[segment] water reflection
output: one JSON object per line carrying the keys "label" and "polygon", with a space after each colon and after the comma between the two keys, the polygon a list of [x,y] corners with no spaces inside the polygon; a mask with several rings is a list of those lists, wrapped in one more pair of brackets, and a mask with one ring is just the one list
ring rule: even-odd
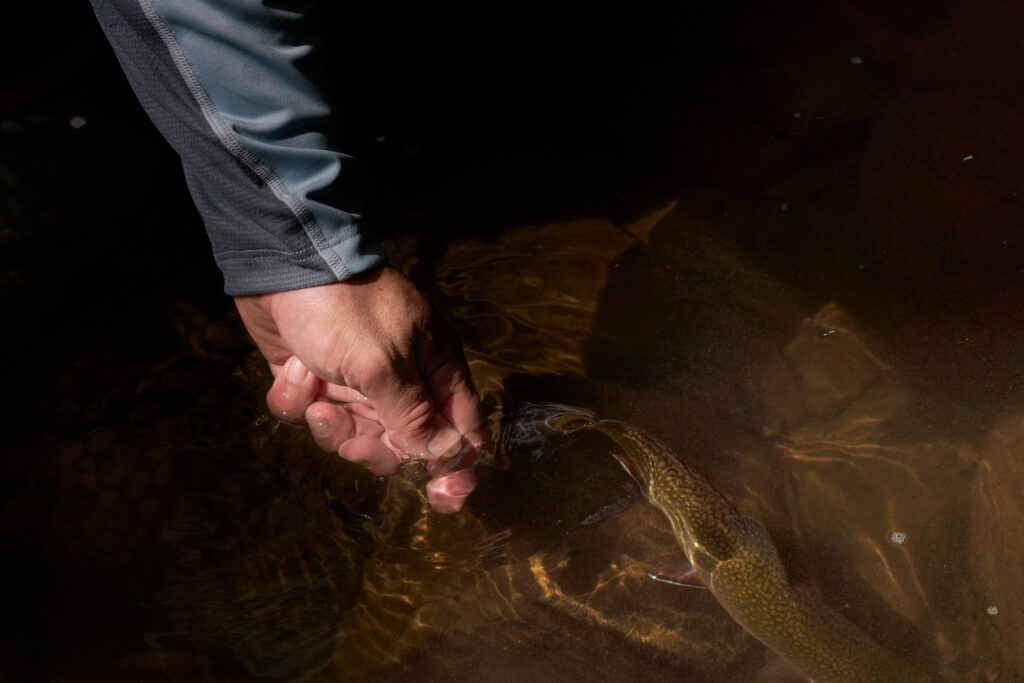
{"label": "water reflection", "polygon": [[[199,335],[195,351],[153,369],[130,424],[100,426],[64,443],[58,458],[5,511],[5,525],[22,524],[59,554],[41,563],[71,571],[53,602],[82,622],[53,635],[53,643],[93,643],[91,670],[110,680],[167,675],[174,679],[397,680],[625,679],[752,680],[774,657],[730,619],[708,593],[651,580],[681,558],[671,531],[610,456],[609,443],[583,435],[568,442],[515,411],[517,401],[541,398],[574,402],[638,424],[668,441],[747,515],[764,521],[794,581],[809,584],[845,617],[916,664],[949,680],[979,680],[1020,670],[1016,642],[1021,630],[1013,568],[1022,547],[1015,528],[1019,420],[1008,420],[972,445],[935,431],[906,378],[851,315],[834,303],[800,314],[803,294],[764,272],[677,204],[638,227],[589,222],[510,229],[499,244],[459,241],[437,269],[437,282],[459,324],[503,447],[481,470],[481,485],[465,512],[450,518],[431,512],[422,494],[423,472],[413,463],[398,477],[381,480],[315,450],[305,433],[267,421],[257,400],[264,378],[256,357],[200,392],[183,379],[219,357]],[[135,578],[91,596],[75,596],[73,586],[100,576]],[[98,604],[112,594],[97,642],[81,636]]]}
{"label": "water reflection", "polygon": [[1024,636],[1024,614],[1019,606],[1024,593],[1020,574],[1009,569],[1021,564],[1024,551],[1024,533],[1015,521],[1021,519],[1020,485],[1024,478],[1020,453],[1024,434],[1024,418],[1017,417],[1000,424],[982,440],[981,453],[973,453],[962,466],[976,471],[969,489],[968,572],[973,584],[970,588],[971,599],[964,620],[973,627],[967,633],[971,642],[980,640],[997,648],[1007,670],[1011,675],[1024,671],[1024,656],[1018,646]]}
{"label": "water reflection", "polygon": [[[949,550],[968,544],[969,487],[978,456],[972,445],[959,442],[932,427],[933,414],[923,408],[897,368],[885,361],[883,348],[859,330],[857,321],[834,302],[800,316],[807,296],[758,269],[716,232],[677,213],[669,216],[650,235],[656,250],[639,240],[604,264],[610,276],[583,347],[575,347],[562,335],[563,348],[583,348],[588,377],[572,379],[572,364],[560,350],[531,359],[530,373],[509,374],[508,368],[481,355],[473,367],[483,375],[500,376],[507,391],[530,398],[588,399],[588,407],[633,421],[679,444],[688,458],[734,499],[744,513],[765,520],[793,576],[814,586],[843,614],[923,668],[953,681],[993,676],[1014,665],[997,655],[1001,639],[982,618],[984,594],[968,579],[951,592],[948,576],[971,577],[968,554]],[[502,338],[515,348],[530,348],[526,336]],[[475,254],[464,244],[459,255],[488,260],[482,246]],[[551,272],[547,284],[554,290],[571,286]],[[455,306],[465,305],[463,291],[453,286]],[[525,438],[521,446],[534,458],[539,450]]]}
{"label": "water reflection", "polygon": [[[478,238],[458,239],[419,272],[459,329],[494,426],[515,426],[518,401],[561,401],[631,422],[671,444],[747,515],[764,521],[793,579],[809,584],[854,623],[947,681],[1016,680],[1024,677],[1021,500],[1024,406],[1020,199],[1024,122],[1019,112],[1019,12],[1003,2],[956,7],[883,8],[877,3],[825,4],[817,15],[779,10],[786,29],[761,40],[694,95],[680,93],[677,62],[650,72],[626,144],[621,196],[607,202],[643,205],[645,217],[617,223],[562,205],[533,224],[498,230],[500,206],[478,192],[500,184],[491,173],[465,185],[445,174],[435,215],[475,199]],[[6,482],[0,529],[7,544],[2,672],[12,679],[105,680],[369,680],[752,680],[772,656],[731,621],[707,593],[652,581],[680,555],[669,530],[597,440],[564,442],[515,430],[481,470],[481,486],[464,514],[443,518],[428,511],[416,467],[383,482],[316,451],[305,434],[267,421],[259,399],[266,376],[236,327],[183,301],[209,299],[218,282],[176,279],[157,297],[122,297],[111,310],[68,312],[68,293],[80,288],[79,242],[59,256],[6,273],[16,351],[15,388],[34,382],[37,367],[65,359],[44,402],[52,414],[5,432],[18,476]],[[26,216],[52,212],[52,174],[89,175],[37,153],[47,146],[72,147],[61,118],[60,135],[40,126],[17,147],[40,168],[45,193],[13,183],[4,220],[5,240],[27,239]],[[122,168],[116,182],[152,218],[149,174]],[[39,311],[64,310],[77,336],[39,333]],[[92,268],[93,287],[116,293],[135,271]],[[152,232],[164,236],[190,222],[189,211],[174,208]],[[67,233],[81,234],[78,211],[103,199],[68,201]],[[502,171],[534,174],[545,161],[529,158]],[[117,233],[95,251],[122,253],[129,242]],[[180,270],[163,243],[156,258],[174,264],[146,277]],[[77,179],[67,184],[90,198],[96,188]],[[640,158],[653,151],[664,166],[652,171]],[[580,145],[605,158],[604,138]],[[592,217],[552,224],[550,215]]]}

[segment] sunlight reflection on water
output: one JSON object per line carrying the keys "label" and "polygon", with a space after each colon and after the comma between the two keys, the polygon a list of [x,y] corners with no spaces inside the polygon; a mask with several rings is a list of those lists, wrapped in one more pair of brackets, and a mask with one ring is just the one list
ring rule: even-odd
{"label": "sunlight reflection on water", "polygon": [[[558,400],[638,424],[667,442],[746,514],[765,523],[793,581],[810,586],[843,615],[905,658],[949,680],[974,680],[1020,667],[1010,643],[1022,633],[1014,568],[1023,544],[1006,520],[1018,518],[1020,419],[1007,419],[974,444],[943,437],[917,407],[918,390],[843,308],[832,303],[806,311],[799,292],[762,272],[707,226],[691,221],[676,203],[640,227],[588,221],[509,229],[496,244],[469,240],[455,243],[437,269],[437,284],[460,331],[501,447],[481,468],[481,485],[462,514],[449,517],[430,512],[422,492],[424,473],[415,463],[385,481],[317,451],[305,433],[264,419],[254,402],[264,378],[258,359],[193,400],[188,417],[163,418],[140,408],[138,426],[103,426],[65,445],[46,494],[21,501],[26,517],[38,505],[65,540],[70,562],[139,573],[140,616],[149,648],[106,668],[111,679],[153,674],[233,680],[270,676],[290,680],[543,680],[580,676],[589,680],[751,680],[774,656],[731,620],[707,592],[652,580],[683,558],[667,524],[609,455],[609,444],[583,436],[568,442],[514,410],[521,401]],[[156,372],[154,388],[189,364],[184,359]]]}

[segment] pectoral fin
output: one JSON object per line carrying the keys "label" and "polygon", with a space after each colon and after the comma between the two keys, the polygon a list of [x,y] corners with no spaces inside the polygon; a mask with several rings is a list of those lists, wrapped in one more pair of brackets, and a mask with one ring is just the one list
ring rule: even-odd
{"label": "pectoral fin", "polygon": [[794,664],[784,657],[778,656],[759,670],[755,679],[755,683],[813,683],[813,681],[799,670]]}
{"label": "pectoral fin", "polygon": [[701,578],[695,568],[688,562],[681,561],[664,568],[659,573],[648,573],[649,577],[655,580],[676,585],[695,588],[707,589],[705,582]]}

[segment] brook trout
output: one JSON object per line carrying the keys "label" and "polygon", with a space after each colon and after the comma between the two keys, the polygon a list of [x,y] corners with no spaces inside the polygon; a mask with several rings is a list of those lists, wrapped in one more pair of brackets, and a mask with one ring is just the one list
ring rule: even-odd
{"label": "brook trout", "polygon": [[865,683],[926,681],[930,678],[881,647],[809,589],[791,585],[773,542],[761,522],[741,515],[708,481],[675,456],[665,444],[627,424],[610,420],[594,421],[587,415],[565,415],[549,420],[551,426],[567,431],[585,429],[598,431],[613,439],[624,452],[615,456],[638,483],[646,498],[667,516],[678,541],[700,579],[731,616],[750,633],[814,680],[824,683]]}

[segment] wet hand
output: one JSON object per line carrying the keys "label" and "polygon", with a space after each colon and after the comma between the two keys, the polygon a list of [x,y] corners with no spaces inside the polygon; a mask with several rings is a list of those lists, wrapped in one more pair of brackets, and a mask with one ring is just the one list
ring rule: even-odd
{"label": "wet hand", "polygon": [[268,408],[281,420],[309,426],[318,444],[381,475],[396,473],[401,461],[414,457],[426,458],[432,478],[427,487],[428,500],[438,512],[458,512],[477,481],[473,469],[483,443],[479,402],[457,337],[435,314],[421,293],[396,270],[386,267],[344,281],[310,288],[235,298],[244,323],[268,362],[276,380],[267,395]]}

